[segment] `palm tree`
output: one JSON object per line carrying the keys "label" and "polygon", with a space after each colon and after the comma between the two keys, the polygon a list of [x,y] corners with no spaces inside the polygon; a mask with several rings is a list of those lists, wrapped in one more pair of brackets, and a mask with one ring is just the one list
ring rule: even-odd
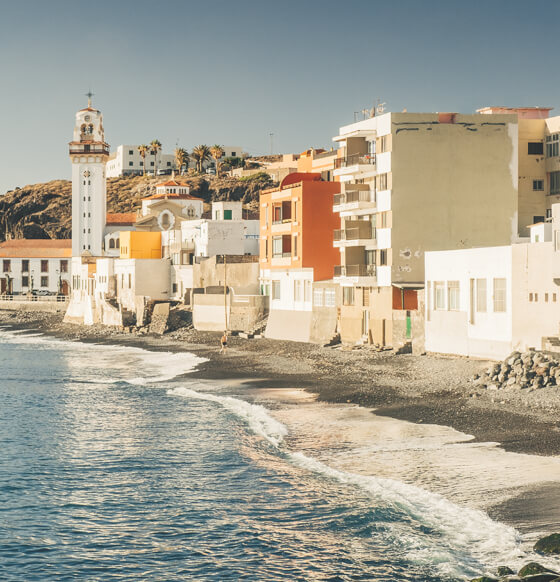
{"label": "palm tree", "polygon": [[189,156],[187,150],[183,148],[176,148],[174,153],[175,155],[175,160],[177,168],[180,174],[182,173],[182,169],[185,164],[188,169],[189,161]]}
{"label": "palm tree", "polygon": [[193,148],[192,152],[192,156],[196,161],[196,166],[198,171],[202,174],[203,166],[204,162],[208,160],[211,157],[210,150],[207,145],[198,145]]}
{"label": "palm tree", "polygon": [[213,145],[213,146],[209,148],[211,156],[214,158],[215,162],[216,176],[219,176],[219,169],[220,161],[219,163],[220,158],[222,158],[225,153],[225,152],[222,146],[218,145]]}
{"label": "palm tree", "polygon": [[151,141],[150,146],[150,151],[154,156],[154,177],[157,173],[157,155],[161,150],[162,146],[159,140],[155,139]]}
{"label": "palm tree", "polygon": [[140,155],[143,161],[143,174],[145,177],[146,171],[146,165],[145,161],[149,148],[149,146],[142,144],[144,145],[139,145],[137,149],[138,149]]}

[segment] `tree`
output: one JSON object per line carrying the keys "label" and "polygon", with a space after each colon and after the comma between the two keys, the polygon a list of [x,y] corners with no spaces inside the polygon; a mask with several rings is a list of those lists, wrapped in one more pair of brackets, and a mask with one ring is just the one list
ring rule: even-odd
{"label": "tree", "polygon": [[215,162],[216,176],[219,176],[219,168],[220,164],[219,160],[222,158],[225,153],[225,152],[222,146],[218,145],[213,145],[213,146],[209,148],[211,156],[214,158]]}
{"label": "tree", "polygon": [[195,159],[198,172],[202,173],[203,169],[204,162],[205,162],[211,157],[210,150],[207,145],[198,145],[193,148],[192,153],[192,157]]}
{"label": "tree", "polygon": [[145,177],[146,171],[146,156],[149,150],[149,146],[143,144],[143,145],[138,146],[138,150],[141,157],[142,157],[143,163],[143,174]]}
{"label": "tree", "polygon": [[184,165],[188,170],[189,160],[189,156],[187,150],[183,148],[176,148],[174,153],[175,155],[175,160],[177,168],[180,174],[182,174],[182,170]]}
{"label": "tree", "polygon": [[151,141],[150,146],[150,151],[154,156],[154,177],[157,173],[157,155],[161,150],[162,146],[159,140],[155,139]]}

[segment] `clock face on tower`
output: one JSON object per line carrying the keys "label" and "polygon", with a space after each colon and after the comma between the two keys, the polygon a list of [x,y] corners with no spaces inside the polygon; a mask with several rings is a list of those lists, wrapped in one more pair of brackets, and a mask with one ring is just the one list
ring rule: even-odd
{"label": "clock face on tower", "polygon": [[91,120],[89,119],[91,119],[89,115],[86,115],[84,118],[84,120],[87,122]]}

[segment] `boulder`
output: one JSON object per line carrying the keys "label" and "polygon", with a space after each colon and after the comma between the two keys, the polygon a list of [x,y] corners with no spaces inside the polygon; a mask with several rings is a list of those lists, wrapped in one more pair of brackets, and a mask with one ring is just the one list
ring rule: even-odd
{"label": "boulder", "polygon": [[[520,569],[518,573],[519,577],[529,580],[533,582],[550,582],[560,575],[548,569],[540,564],[535,562],[532,562],[527,564]],[[535,578],[536,575],[540,575],[544,577],[541,578]]]}
{"label": "boulder", "polygon": [[497,568],[497,572],[498,576],[502,577],[507,576],[511,574],[515,574],[515,573],[512,569],[507,566],[501,566]]}
{"label": "boulder", "polygon": [[556,533],[542,538],[537,541],[533,548],[535,552],[544,555],[556,555],[560,554],[560,533]]}
{"label": "boulder", "polygon": [[471,582],[499,582],[498,579],[485,576],[480,576],[482,577],[478,577],[471,580]]}

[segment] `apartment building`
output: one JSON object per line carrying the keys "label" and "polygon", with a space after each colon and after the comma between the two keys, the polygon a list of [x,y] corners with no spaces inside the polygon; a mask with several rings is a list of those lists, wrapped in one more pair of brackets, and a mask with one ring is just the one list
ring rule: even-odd
{"label": "apartment building", "polygon": [[109,155],[106,166],[106,178],[118,177],[126,175],[140,175],[144,173],[144,163],[146,173],[166,173],[170,174],[176,167],[174,154],[165,154],[160,151],[156,155],[149,150],[144,159],[141,157],[138,149],[139,145],[121,145],[117,147],[115,151]]}
{"label": "apartment building", "polygon": [[[340,183],[322,181],[320,173],[293,173],[286,177],[278,188],[262,191],[260,199],[260,269],[261,294],[270,296],[270,312],[266,333],[267,337],[300,341],[311,341],[312,329],[318,325],[313,319],[313,294],[314,282],[332,280],[339,253],[333,246],[333,234],[339,219],[333,212],[333,196],[340,190]],[[334,289],[326,289],[327,294],[333,293]]]}
{"label": "apartment building", "polygon": [[417,293],[424,285],[424,251],[507,244],[517,237],[519,221],[518,180],[518,115],[512,112],[465,115],[453,113],[402,113],[382,114],[341,128],[334,140],[340,144],[339,155],[335,162],[334,177],[341,182],[341,193],[335,199],[333,208],[340,219],[333,243],[340,255],[334,278],[342,287],[340,329],[342,341],[348,343],[369,342],[397,347],[412,338],[414,326],[424,319],[419,310]]}

